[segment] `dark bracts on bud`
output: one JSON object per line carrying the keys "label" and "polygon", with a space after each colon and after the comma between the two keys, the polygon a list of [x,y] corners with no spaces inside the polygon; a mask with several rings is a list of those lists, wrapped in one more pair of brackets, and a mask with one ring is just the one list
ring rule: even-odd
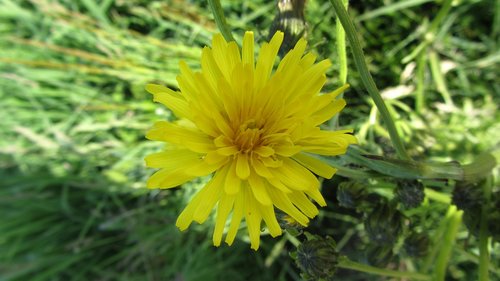
{"label": "dark bracts on bud", "polygon": [[397,186],[395,190],[395,195],[396,199],[400,202],[405,209],[410,209],[418,207],[423,201],[425,196],[424,191],[424,186],[417,180],[397,180]]}
{"label": "dark bracts on bud", "polygon": [[463,220],[469,231],[475,236],[479,236],[481,224],[481,218],[483,207],[487,214],[486,229],[488,232],[488,236],[492,236],[495,241],[500,241],[500,191],[493,192],[488,203],[484,197],[484,193],[481,187],[484,182],[475,183],[465,182],[457,182],[452,195],[452,202],[460,209],[464,211]]}
{"label": "dark bracts on bud", "polygon": [[394,245],[401,234],[403,229],[403,215],[396,209],[392,206],[387,203],[382,203],[374,209],[374,211],[367,216],[364,222],[365,229],[369,236],[370,240],[378,245],[385,245],[390,246]]}
{"label": "dark bracts on bud", "polygon": [[471,183],[461,181],[456,183],[455,187],[452,194],[452,203],[456,205],[458,209],[459,209],[464,211],[463,220],[464,223],[472,234],[476,236],[479,236],[482,206],[484,200],[483,195],[483,191],[480,183]]}
{"label": "dark bracts on bud", "polygon": [[302,273],[301,276],[306,280],[323,280],[332,278],[336,270],[339,260],[339,254],[336,249],[336,242],[330,237],[323,238],[317,235],[313,235],[306,233],[308,239],[298,246],[297,251],[291,254]]}
{"label": "dark bracts on bud", "polygon": [[375,193],[371,193],[367,191],[368,183],[361,181],[353,180],[341,182],[338,186],[336,196],[340,206],[344,208],[355,210],[359,212],[370,212],[377,206],[386,200],[385,198]]}
{"label": "dark bracts on bud", "polygon": [[482,205],[483,197],[483,191],[479,183],[469,183],[460,181],[456,183],[456,184],[452,194],[452,202],[456,205],[458,209],[464,210],[465,212],[470,211],[476,210],[480,210]]}
{"label": "dark bracts on bud", "polygon": [[358,208],[362,203],[363,200],[367,195],[363,187],[361,182],[357,181],[345,181],[338,184],[337,197],[338,202],[339,200],[339,205],[345,208],[354,209]]}

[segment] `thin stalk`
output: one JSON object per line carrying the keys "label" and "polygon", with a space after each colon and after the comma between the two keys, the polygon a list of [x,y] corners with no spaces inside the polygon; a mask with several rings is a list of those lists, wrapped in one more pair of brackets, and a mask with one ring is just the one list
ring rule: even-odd
{"label": "thin stalk", "polygon": [[[336,33],[337,49],[339,68],[339,80],[341,86],[347,83],[347,76],[348,72],[347,57],[346,46],[345,31],[338,17],[337,16],[336,23]],[[348,5],[348,0],[342,0],[342,4],[347,11]],[[342,92],[341,98],[343,94]]]}
{"label": "thin stalk", "polygon": [[440,61],[435,51],[431,51],[429,54],[429,58],[432,76],[433,76],[438,91],[442,96],[447,106],[452,107],[454,106],[451,96],[446,84],[445,78],[441,70]]}
{"label": "thin stalk", "polygon": [[429,188],[425,188],[424,190],[425,194],[429,199],[442,203],[446,204],[450,204],[451,202],[451,197],[449,194],[440,192]]}
{"label": "thin stalk", "polygon": [[336,174],[345,177],[353,179],[359,179],[374,178],[379,176],[381,175],[369,170],[355,169],[345,167],[345,165],[341,163],[337,163],[334,159],[326,157],[319,157],[321,160],[327,163],[331,166],[337,169],[337,170]]}
{"label": "thin stalk", "polygon": [[[336,19],[336,43],[338,59],[339,69],[339,81],[340,85],[345,85],[347,82],[348,69],[347,58],[346,46],[345,31],[338,17]],[[340,112],[330,121],[330,127],[337,128],[339,127],[339,120]],[[348,0],[342,0],[344,6],[347,11],[348,5]],[[339,98],[343,98],[344,93],[339,94]]]}
{"label": "thin stalk", "polygon": [[223,36],[227,42],[234,41],[235,41],[232,35],[231,30],[231,29],[227,23],[219,0],[208,0],[208,2],[214,16],[215,21],[217,25]]}
{"label": "thin stalk", "polygon": [[437,259],[434,264],[434,281],[445,281],[446,271],[456,238],[457,233],[461,223],[463,211],[457,211],[456,206],[450,206],[450,211],[447,217],[447,226],[446,231],[444,235]]}
{"label": "thin stalk", "polygon": [[381,174],[388,175],[396,178],[413,179],[445,179],[464,180],[464,172],[462,166],[459,164],[454,162],[442,163],[425,163],[421,162],[386,158],[376,155],[363,154],[359,149],[354,146],[350,146],[347,151],[345,156],[349,161],[369,168]]}
{"label": "thin stalk", "polygon": [[426,52],[422,52],[418,57],[417,62],[417,71],[416,76],[417,80],[416,95],[416,111],[420,114],[422,113],[425,107],[425,79],[426,57]]}
{"label": "thin stalk", "polygon": [[342,3],[341,0],[329,0],[335,10],[338,18],[342,24],[350,44],[354,60],[362,81],[364,85],[377,107],[386,126],[393,144],[398,155],[402,159],[409,160],[410,158],[398,133],[393,120],[384,102],[368,69],[360,43],[354,25]]}
{"label": "thin stalk", "polygon": [[479,249],[480,253],[479,262],[479,281],[488,281],[489,279],[488,266],[489,268],[489,259],[488,242],[489,238],[488,231],[488,218],[489,208],[491,197],[491,177],[488,177],[487,181],[484,183],[483,188],[485,203],[482,207],[481,214],[480,228],[479,239]]}
{"label": "thin stalk", "polygon": [[345,257],[340,259],[338,266],[340,268],[355,270],[361,272],[377,275],[384,276],[402,278],[408,278],[414,280],[429,280],[431,279],[429,275],[424,274],[416,272],[397,271],[386,269],[375,267],[363,264],[352,261]]}

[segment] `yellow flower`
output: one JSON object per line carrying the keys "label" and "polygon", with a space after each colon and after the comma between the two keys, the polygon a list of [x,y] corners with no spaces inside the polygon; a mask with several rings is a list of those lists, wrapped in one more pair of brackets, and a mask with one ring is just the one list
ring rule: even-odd
{"label": "yellow flower", "polygon": [[275,208],[280,209],[304,226],[319,212],[312,200],[324,207],[326,203],[319,190],[320,184],[315,174],[330,179],[337,170],[310,155],[315,154],[332,156],[345,153],[347,146],[357,142],[351,134],[352,130],[330,131],[321,130],[319,126],[341,110],[345,105],[345,100],[336,98],[348,85],[328,94],[319,94],[326,80],[325,73],[331,63],[326,59],[315,64],[316,56],[310,53],[304,54],[306,41],[301,39],[291,51],[283,58],[273,73],[273,68],[279,48],[283,40],[283,32],[277,32],[270,41],[262,46],[256,63],[254,59],[254,40],[252,32],[245,32],[241,54],[236,42],[227,43],[220,34],[213,37],[212,48],[205,47],[202,52],[200,72],[195,72],[183,62],[179,63],[181,73],[177,78],[180,90],[176,92],[163,86],[150,84],[145,88],[154,95],[154,100],[166,106],[178,117],[178,122],[158,121],[146,135],[148,139],[167,143],[166,150],[145,157],[147,166],[160,169],[147,182],[148,188],[171,188],[201,176],[213,174],[212,178],[194,197],[177,219],[176,226],[184,231],[193,221],[203,223],[217,204],[216,222],[213,237],[213,245],[220,246],[227,219],[230,221],[225,239],[226,244],[232,245],[243,217],[246,222],[252,248],[257,250],[259,246],[262,219],[273,237],[280,235],[282,231],[276,219]]}

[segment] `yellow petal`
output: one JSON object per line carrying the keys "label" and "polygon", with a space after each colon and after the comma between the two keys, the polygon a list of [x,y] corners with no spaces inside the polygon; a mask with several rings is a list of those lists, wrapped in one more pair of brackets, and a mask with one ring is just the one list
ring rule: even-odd
{"label": "yellow petal", "polygon": [[331,155],[331,156],[343,154],[346,152],[347,148],[350,144],[356,144],[357,142],[356,138],[352,135],[348,134],[345,134],[345,131],[318,131],[311,136],[297,141],[297,143],[303,147],[303,151],[323,155]]}
{"label": "yellow petal", "polygon": [[208,47],[204,47],[202,50],[201,64],[202,68],[202,72],[205,76],[205,78],[213,88],[215,88],[217,84],[219,77],[222,77],[223,75],[218,66],[213,56],[212,50]]}
{"label": "yellow petal", "polygon": [[179,168],[183,169],[185,174],[189,175],[198,176],[196,177],[207,175],[213,172],[218,169],[227,162],[225,161],[219,162],[214,164],[210,164],[205,161],[203,159],[191,166],[185,167],[180,166],[182,167]]}
{"label": "yellow petal", "polygon": [[241,179],[247,179],[250,174],[250,171],[248,154],[244,153],[239,153],[236,158],[236,175]]}
{"label": "yellow petal", "polygon": [[161,103],[171,110],[177,117],[182,118],[190,118],[190,113],[189,106],[187,102],[180,94],[175,92],[168,88],[160,85],[152,84],[147,84],[145,88],[149,92],[153,95],[153,101]]}
{"label": "yellow petal", "polygon": [[248,188],[244,188],[245,196],[248,204],[245,210],[245,219],[247,223],[247,228],[251,243],[251,248],[255,250],[259,249],[260,235],[260,226],[262,219],[258,206],[258,204],[253,197],[249,192]]}
{"label": "yellow petal", "polygon": [[288,52],[280,63],[278,67],[277,72],[288,71],[292,70],[294,64],[298,64],[307,46],[307,42],[304,38],[300,38],[297,42],[293,49],[289,52]]}
{"label": "yellow petal", "polygon": [[264,43],[260,50],[258,58],[255,72],[256,76],[254,80],[254,89],[261,89],[269,78],[272,69],[278,52],[284,37],[283,32],[276,32],[269,43]]}
{"label": "yellow petal", "polygon": [[225,179],[227,170],[223,169],[223,170],[217,172],[214,176],[206,186],[205,189],[206,189],[203,200],[199,203],[193,216],[193,220],[201,224],[205,221],[213,209],[216,203],[219,199],[223,191],[223,183]]}
{"label": "yellow petal", "polygon": [[324,162],[312,156],[308,155],[305,153],[299,153],[297,154],[292,158],[302,165],[316,174],[322,177],[329,179],[333,176],[336,171],[337,170]]}
{"label": "yellow petal", "polygon": [[273,175],[270,170],[266,167],[258,157],[253,156],[251,159],[252,166],[255,172],[260,176],[267,178],[272,178],[273,176]]}
{"label": "yellow petal", "polygon": [[304,226],[307,226],[309,219],[301,212],[294,206],[286,194],[278,190],[274,189],[269,189],[269,193],[273,202],[276,207],[289,215],[293,218],[299,223]]}
{"label": "yellow petal", "polygon": [[231,146],[218,148],[216,151],[221,155],[225,156],[229,156],[237,154],[239,152],[239,148],[237,146],[233,145]]}
{"label": "yellow petal", "polygon": [[267,181],[263,180],[261,177],[254,173],[251,173],[248,179],[248,183],[253,194],[257,201],[263,205],[272,205],[272,202],[268,194],[266,189],[268,188],[267,183]]}
{"label": "yellow petal", "polygon": [[274,154],[275,153],[274,149],[268,146],[259,146],[253,151],[260,156],[264,157],[268,157]]}
{"label": "yellow petal", "polygon": [[248,64],[252,66],[253,69],[254,65],[254,37],[253,32],[247,31],[244,36],[243,40],[242,55],[242,61],[244,64]]}
{"label": "yellow petal", "polygon": [[221,34],[215,34],[212,41],[212,46],[213,56],[226,80],[231,81],[231,73],[236,63],[241,62],[239,51],[239,49],[235,42],[227,43]]}
{"label": "yellow petal", "polygon": [[213,235],[213,242],[215,246],[220,246],[222,238],[224,228],[229,214],[232,208],[235,199],[235,195],[222,195],[221,199],[218,204],[216,222]]}
{"label": "yellow petal", "polygon": [[194,73],[187,64],[186,62],[181,60],[179,63],[180,73],[176,79],[178,83],[180,91],[185,98],[189,101],[195,101],[199,94],[199,90],[196,86]]}
{"label": "yellow petal", "polygon": [[231,195],[240,192],[241,185],[242,181],[241,180],[236,174],[236,160],[233,160],[231,163],[226,165],[227,170],[226,181],[225,179],[224,189],[227,194]]}
{"label": "yellow petal", "polygon": [[234,205],[233,215],[232,216],[230,225],[225,241],[228,245],[232,245],[232,243],[233,243],[239,228],[246,206],[246,199],[244,193],[245,192],[241,192],[237,194],[236,195]]}
{"label": "yellow petal", "polygon": [[180,185],[197,177],[196,175],[188,175],[180,169],[170,170],[172,169],[161,169],[154,173],[148,180],[146,184],[148,188],[163,188],[163,189],[176,187]]}
{"label": "yellow petal", "polygon": [[300,65],[303,69],[307,69],[311,67],[314,63],[316,60],[317,56],[313,53],[307,53],[302,57],[300,61]]}
{"label": "yellow petal", "polygon": [[311,218],[315,217],[319,212],[315,205],[311,202],[303,192],[295,191],[288,195],[292,203],[302,212],[307,216]]}
{"label": "yellow petal", "polygon": [[318,181],[316,177],[308,170],[293,160],[287,158],[283,158],[283,166],[274,169],[276,171],[275,175],[280,181],[288,187],[297,190],[305,190],[318,185]]}
{"label": "yellow petal", "polygon": [[274,168],[280,167],[283,165],[283,161],[277,158],[271,157],[263,157],[265,158],[261,158],[262,163],[267,167]]}
{"label": "yellow petal", "polygon": [[311,116],[313,125],[319,125],[328,120],[338,113],[345,107],[346,103],[344,99],[339,99],[341,100],[337,100],[333,101],[328,105],[319,111],[316,112]]}
{"label": "yellow petal", "polygon": [[207,153],[204,158],[205,161],[209,164],[215,164],[221,162],[222,162],[228,159],[228,157],[218,153],[219,152],[213,151],[208,153]]}
{"label": "yellow petal", "polygon": [[295,145],[279,145],[274,148],[276,154],[286,157],[290,157],[293,156],[301,151],[303,149],[299,146]]}
{"label": "yellow petal", "polygon": [[319,183],[318,186],[314,187],[304,191],[307,195],[315,201],[321,206],[323,207],[327,205],[320,191],[319,190]]}
{"label": "yellow petal", "polygon": [[168,142],[179,146],[184,147],[192,151],[202,153],[207,153],[215,149],[215,147],[211,138],[205,134],[195,129],[186,127],[181,125],[167,122],[157,122],[153,128],[147,132],[146,137],[147,139]]}
{"label": "yellow petal", "polygon": [[193,216],[199,204],[200,204],[204,197],[207,188],[206,184],[200,191],[198,191],[181,213],[177,219],[176,222],[176,226],[182,231],[183,231],[189,227],[193,220]]}
{"label": "yellow petal", "polygon": [[180,167],[185,167],[191,165],[195,162],[201,158],[201,154],[195,153],[189,150],[185,149],[171,149],[173,150],[168,150],[157,153],[150,154],[145,157],[146,166],[153,168],[161,168],[174,169]]}
{"label": "yellow petal", "polygon": [[276,178],[268,178],[267,181],[274,187],[275,187],[281,191],[281,192],[288,193],[292,192],[292,190],[291,190],[279,180]]}
{"label": "yellow petal", "polygon": [[262,206],[260,207],[261,213],[262,216],[272,237],[274,237],[278,236],[282,234],[282,231],[276,218],[276,215],[274,211],[274,207],[272,205],[268,206]]}

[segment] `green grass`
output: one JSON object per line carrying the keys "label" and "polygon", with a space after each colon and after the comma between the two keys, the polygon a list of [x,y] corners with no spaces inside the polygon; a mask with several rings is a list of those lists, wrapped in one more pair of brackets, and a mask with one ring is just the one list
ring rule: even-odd
{"label": "green grass", "polygon": [[[144,134],[154,121],[173,118],[168,110],[153,102],[144,89],[145,83],[158,82],[175,88],[179,60],[197,68],[202,46],[208,45],[217,29],[206,1],[30,0],[0,0],[0,280],[300,280],[299,272],[287,252],[295,248],[286,237],[275,239],[265,236],[258,253],[249,249],[248,238],[242,233],[232,247],[211,245],[212,222],[193,226],[182,234],[174,225],[178,215],[200,183],[195,182],[174,190],[147,190],[144,183],[152,171],[144,167],[143,156],[161,148],[158,144],[144,140]],[[390,109],[396,117],[396,124],[412,157],[418,160],[471,162],[482,152],[500,148],[500,87],[498,83],[500,4],[496,1],[454,0],[448,11],[440,8],[445,1],[404,1],[350,2],[350,13],[358,29],[370,70]],[[478,240],[463,225],[450,234],[444,219],[449,205],[427,198],[419,208],[403,211],[408,226],[403,236],[414,229],[428,233],[439,246],[440,237],[446,237],[450,260],[440,259],[436,249],[421,258],[412,258],[404,252],[401,238],[394,247],[394,257],[386,266],[396,270],[417,270],[432,274],[431,264],[439,259],[440,271],[449,280],[476,280],[480,261]],[[339,207],[336,197],[337,184],[347,179],[336,177],[324,183],[324,193],[329,205],[311,225],[309,232],[333,236],[342,247],[340,253],[360,262],[369,261],[370,240],[363,227],[363,212]],[[350,55],[348,48],[350,90],[344,94],[349,106],[338,119],[342,126],[353,127],[362,147],[372,153],[393,155],[386,131],[376,114],[376,108],[363,87]],[[334,61],[325,90],[339,85],[335,40],[335,14],[328,1],[308,1],[306,10],[311,50]],[[260,1],[223,1],[222,5],[236,41],[241,42],[243,30],[254,30],[257,40],[265,40],[275,12],[274,2]],[[367,179],[364,185],[371,192],[390,200],[395,184],[392,180]],[[500,279],[500,245],[491,243],[490,280]],[[439,196],[449,199],[453,183],[426,182],[426,187],[437,191]],[[338,280],[366,280],[368,275],[347,270],[338,270]],[[500,187],[497,170],[492,184],[494,192]]]}

